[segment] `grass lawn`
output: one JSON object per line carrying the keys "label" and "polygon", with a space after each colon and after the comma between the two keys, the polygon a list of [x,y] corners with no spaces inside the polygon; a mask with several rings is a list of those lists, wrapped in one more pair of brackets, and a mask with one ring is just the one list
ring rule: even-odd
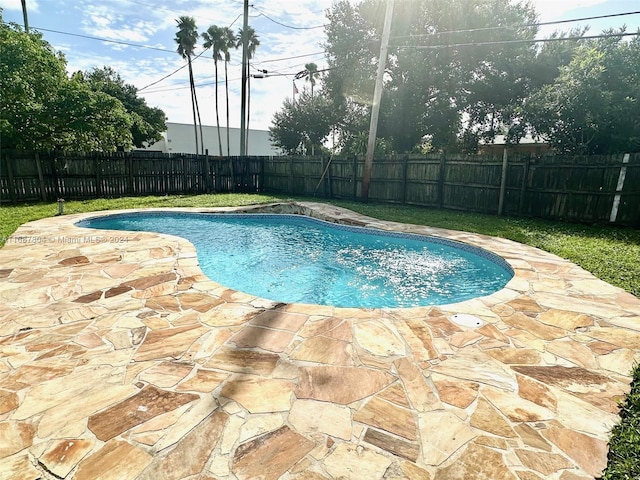
{"label": "grass lawn", "polygon": [[[471,213],[466,213],[407,206],[337,201],[332,203],[375,218],[406,223],[419,224],[478,233],[506,238],[543,249],[567,259],[589,271],[599,278],[640,297],[640,230],[599,226],[590,226],[532,219],[501,217]],[[640,381],[640,366],[636,366],[631,391],[621,408],[622,422],[614,428],[610,442],[609,463],[602,479],[607,480],[640,479]],[[112,209],[146,207],[200,207],[233,206],[281,201],[282,198],[267,195],[219,194],[213,195],[153,197],[143,197],[81,201],[70,201],[65,204],[65,213],[69,214]],[[34,204],[0,207],[0,247],[18,226],[26,222],[55,215],[57,211],[57,204]]]}

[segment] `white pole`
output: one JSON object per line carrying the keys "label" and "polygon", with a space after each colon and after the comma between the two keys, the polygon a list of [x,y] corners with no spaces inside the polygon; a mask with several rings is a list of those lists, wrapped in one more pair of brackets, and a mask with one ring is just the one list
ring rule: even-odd
{"label": "white pole", "polygon": [[387,54],[390,32],[391,23],[393,14],[394,0],[387,0],[387,5],[379,58],[372,110],[370,124],[367,149],[363,175],[361,197],[366,201],[368,197],[376,138],[381,96],[382,96],[383,81],[384,71],[386,66]]}
{"label": "white pole", "polygon": [[623,164],[620,171],[619,176],[618,182],[610,216],[610,222],[615,222],[617,218],[621,197],[622,192],[626,178],[627,166],[630,160],[630,154],[628,153],[623,156]]}

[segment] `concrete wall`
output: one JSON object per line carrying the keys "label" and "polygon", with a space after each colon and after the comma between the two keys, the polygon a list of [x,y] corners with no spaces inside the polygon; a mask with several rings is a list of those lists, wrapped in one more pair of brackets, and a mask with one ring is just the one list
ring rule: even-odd
{"label": "concrete wall", "polygon": [[[163,139],[151,145],[146,149],[170,153],[196,153],[194,129],[193,125],[167,122],[167,131],[163,133]],[[248,131],[247,155],[270,156],[281,155],[280,150],[272,145],[267,131],[253,129]],[[204,145],[210,156],[219,156],[219,146],[216,126],[203,126]],[[235,156],[240,155],[240,128],[229,128],[230,155]],[[220,127],[220,133],[224,157],[227,153],[226,127]],[[200,136],[198,127],[198,137]]]}

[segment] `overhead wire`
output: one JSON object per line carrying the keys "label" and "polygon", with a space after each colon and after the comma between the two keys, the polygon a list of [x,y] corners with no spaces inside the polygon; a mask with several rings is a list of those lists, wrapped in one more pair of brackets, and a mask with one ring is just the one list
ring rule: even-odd
{"label": "overhead wire", "polygon": [[591,20],[610,18],[640,14],[640,11],[633,11],[631,12],[626,12],[594,16],[569,19],[543,22],[538,22],[526,24],[509,26],[500,26],[476,28],[471,29],[451,30],[439,32],[433,32],[422,34],[417,34],[397,36],[391,36],[390,39],[411,38],[415,38],[428,36],[449,34],[456,33],[469,33],[483,31],[499,30],[545,26],[568,23],[573,23],[582,21]]}
{"label": "overhead wire", "polygon": [[269,63],[282,61],[287,60],[300,58],[320,55],[324,55],[326,53],[323,51],[321,52],[316,52],[308,54],[297,55],[293,56],[277,58],[258,61],[255,62],[257,63]]}
{"label": "overhead wire", "polygon": [[544,43],[549,42],[583,40],[609,38],[620,38],[630,36],[640,36],[640,32],[633,33],[619,33],[605,34],[586,36],[560,37],[552,37],[541,39],[528,39],[508,40],[481,42],[461,43],[457,43],[434,45],[394,45],[395,48],[402,49],[433,49],[457,47],[480,46],[511,44]]}
{"label": "overhead wire", "polygon": [[254,6],[253,9],[261,13],[256,17],[262,16],[274,23],[289,29],[300,30],[311,30],[316,29],[323,28],[327,26],[327,24],[318,25],[314,26],[308,26],[306,27],[289,25],[274,19],[269,16],[260,9]]}
{"label": "overhead wire", "polygon": [[77,37],[100,41],[110,43],[145,49],[160,51],[170,53],[176,53],[175,51],[159,47],[153,47],[153,46],[137,44],[128,42],[109,39],[88,35],[68,32],[34,26],[30,27],[35,30],[42,31],[64,35]]}
{"label": "overhead wire", "polygon": [[[172,76],[183,69],[188,66],[188,62],[187,62],[175,70],[156,81],[153,82],[137,90],[139,92],[159,83],[168,78]],[[192,62],[196,59],[200,57],[205,53],[206,53],[208,49],[205,49],[197,55],[191,60]]]}
{"label": "overhead wire", "polygon": [[[152,90],[145,92],[145,94],[149,94],[160,93],[171,91],[181,90],[191,88],[188,84],[187,86],[175,86]],[[204,82],[196,85],[196,87],[201,87],[208,86],[216,84],[215,80],[210,82]],[[228,82],[240,81],[242,78],[229,78]],[[218,79],[218,83],[224,82],[224,79]]]}

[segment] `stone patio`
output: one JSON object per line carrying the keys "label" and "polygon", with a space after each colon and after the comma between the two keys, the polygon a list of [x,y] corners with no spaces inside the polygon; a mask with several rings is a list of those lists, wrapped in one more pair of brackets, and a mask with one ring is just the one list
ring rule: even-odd
{"label": "stone patio", "polygon": [[[452,479],[577,480],[597,477],[606,464],[608,432],[617,421],[617,402],[628,391],[631,367],[640,359],[640,300],[558,257],[508,240],[452,231],[380,221],[325,204],[297,203],[197,211],[265,211],[308,214],[332,221],[445,237],[483,247],[502,256],[513,266],[516,275],[503,290],[486,297],[451,305],[404,309],[352,309],[276,303],[225,288],[201,274],[193,246],[181,238],[149,233],[105,232],[74,227],[76,221],[96,214],[48,218],[23,225],[0,251],[0,478],[11,480],[60,479],[96,480],[159,479],[355,479]],[[456,313],[472,313],[487,323],[478,329],[462,328],[449,320]]]}

